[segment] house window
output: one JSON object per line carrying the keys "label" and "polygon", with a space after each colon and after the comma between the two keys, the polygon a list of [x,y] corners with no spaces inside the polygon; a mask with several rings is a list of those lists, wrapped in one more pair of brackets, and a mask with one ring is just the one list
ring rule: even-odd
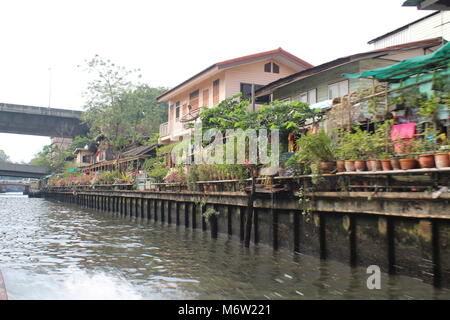
{"label": "house window", "polygon": [[264,65],[264,72],[271,73],[271,72],[279,74],[278,73],[280,72],[280,68],[278,64],[270,62]]}
{"label": "house window", "polygon": [[220,84],[219,79],[213,82],[213,104],[215,105],[219,103],[220,89]]}
{"label": "house window", "polygon": [[193,91],[195,92],[190,93],[189,97],[189,101],[190,109],[191,111],[197,109],[198,109],[199,105],[199,90]]}
{"label": "house window", "polygon": [[349,84],[348,80],[344,80],[333,84],[328,85],[328,99],[332,99],[344,96],[348,94],[349,92]]}
{"label": "house window", "polygon": [[277,73],[277,75],[280,71],[279,65],[278,65],[274,63],[273,64],[273,73]]}
{"label": "house window", "polygon": [[[241,83],[240,86],[240,90],[242,94],[242,99],[246,100],[251,98],[252,90],[252,84],[245,83]],[[264,86],[255,84],[254,87],[255,87],[255,91]]]}
{"label": "house window", "polygon": [[310,105],[315,104],[317,101],[317,90],[315,89],[313,89],[301,94],[300,93],[298,100],[302,102],[308,103]]}
{"label": "house window", "polygon": [[203,91],[203,106],[209,106],[209,89],[207,89]]}
{"label": "house window", "polygon": [[180,116],[180,102],[178,101],[175,106],[175,119],[178,123]]}
{"label": "house window", "polygon": [[82,156],[82,162],[85,163],[90,163],[91,159],[92,158],[88,155],[84,156]]}

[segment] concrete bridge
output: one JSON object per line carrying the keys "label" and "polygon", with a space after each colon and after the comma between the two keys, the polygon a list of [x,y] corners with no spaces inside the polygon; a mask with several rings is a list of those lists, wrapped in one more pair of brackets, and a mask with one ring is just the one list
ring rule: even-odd
{"label": "concrete bridge", "polygon": [[82,123],[80,119],[83,112],[79,111],[60,109],[21,105],[0,103],[0,132],[5,133],[21,134],[54,137],[73,138],[77,136],[85,136],[88,131],[88,127]]}
{"label": "concrete bridge", "polygon": [[48,174],[48,168],[35,166],[19,164],[0,162],[0,176],[18,177],[27,178],[40,178]]}

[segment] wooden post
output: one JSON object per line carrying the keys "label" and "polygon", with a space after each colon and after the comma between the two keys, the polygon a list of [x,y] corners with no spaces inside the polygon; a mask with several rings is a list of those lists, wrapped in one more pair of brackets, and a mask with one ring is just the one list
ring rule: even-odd
{"label": "wooden post", "polygon": [[197,227],[197,221],[196,217],[197,211],[197,205],[196,203],[192,203],[192,211],[191,209],[192,215],[192,229],[196,229]]}
{"label": "wooden post", "polygon": [[257,244],[259,243],[259,210],[255,210],[254,208],[253,213],[254,211],[253,215],[254,233],[254,243]]}
{"label": "wooden post", "polygon": [[320,259],[326,259],[327,255],[326,240],[326,224],[325,215],[321,213],[319,213],[319,230],[320,254]]}
{"label": "wooden post", "polygon": [[179,226],[180,222],[180,203],[176,202],[176,226]]}
{"label": "wooden post", "polygon": [[432,248],[433,252],[432,256],[433,262],[433,283],[435,287],[440,288],[442,285],[441,267],[440,248],[440,241],[439,224],[438,220],[432,220]]}
{"label": "wooden post", "polygon": [[[218,219],[217,215],[213,214],[209,219],[210,224],[211,228],[211,236],[213,239],[217,239],[218,235]],[[217,207],[214,205],[212,205],[213,209],[216,211],[217,211]]]}
{"label": "wooden post", "polygon": [[161,224],[164,224],[165,223],[166,205],[167,202],[163,200],[161,202],[161,211],[160,209],[161,217],[160,215]]}
{"label": "wooden post", "polygon": [[390,274],[394,274],[396,273],[395,266],[395,235],[395,220],[391,217],[387,217],[387,230],[388,252],[388,270]]}
{"label": "wooden post", "polygon": [[184,205],[184,214],[185,228],[189,228],[189,207],[190,207],[188,202],[185,202]]}
{"label": "wooden post", "polygon": [[207,229],[206,218],[204,217],[204,213],[206,210],[206,205],[204,205],[206,204],[202,205],[200,211],[201,209],[201,217],[202,231],[206,231]]}
{"label": "wooden post", "polygon": [[272,200],[272,204],[270,210],[270,214],[272,218],[272,229],[273,227],[272,234],[272,242],[273,248],[274,250],[278,250],[279,246],[278,231],[278,211],[273,208],[273,197]]}
{"label": "wooden post", "polygon": [[243,207],[238,207],[240,219],[240,241],[244,241],[245,239],[245,211]]}
{"label": "wooden post", "polygon": [[234,208],[228,205],[226,207],[227,216],[228,234],[230,237],[233,234],[232,225],[233,210]]}
{"label": "wooden post", "polygon": [[350,250],[350,265],[354,267],[357,265],[357,251],[356,224],[356,220],[355,216],[351,215],[349,217],[350,224],[349,227],[349,242],[350,242],[349,246]]}
{"label": "wooden post", "polygon": [[251,186],[251,191],[248,197],[248,201],[246,211],[246,220],[245,241],[245,247],[249,248],[250,244],[251,234],[252,229],[253,215],[253,204],[254,200],[255,190],[256,181],[255,174],[254,175],[252,171]]}
{"label": "wooden post", "polygon": [[174,202],[172,201],[168,201],[168,205],[167,220],[167,224],[172,224],[172,214],[173,206]]}

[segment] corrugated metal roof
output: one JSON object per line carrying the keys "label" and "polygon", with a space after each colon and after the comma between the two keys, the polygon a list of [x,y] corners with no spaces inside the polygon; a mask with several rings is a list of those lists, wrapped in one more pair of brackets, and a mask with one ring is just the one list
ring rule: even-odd
{"label": "corrugated metal roof", "polygon": [[154,144],[156,145],[146,145],[132,148],[122,153],[122,156],[127,157],[139,156],[148,154],[151,151],[155,149],[158,145]]}
{"label": "corrugated metal roof", "polygon": [[316,74],[334,67],[348,63],[365,59],[374,58],[398,51],[409,50],[416,48],[433,47],[441,44],[444,40],[440,37],[435,38],[412,42],[369,51],[339,58],[323,64],[291,75],[272,82],[256,91],[256,95],[259,96],[268,94],[274,89],[290,83],[302,78]]}

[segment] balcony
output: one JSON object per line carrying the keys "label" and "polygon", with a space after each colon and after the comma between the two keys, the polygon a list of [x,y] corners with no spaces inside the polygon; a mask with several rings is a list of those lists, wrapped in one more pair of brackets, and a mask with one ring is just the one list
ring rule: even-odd
{"label": "balcony", "polygon": [[180,122],[185,123],[187,123],[195,120],[200,116],[201,110],[200,108],[197,108],[193,110],[186,114],[181,117]]}
{"label": "balcony", "polygon": [[160,138],[167,136],[168,136],[169,132],[168,131],[168,122],[164,123],[160,125],[159,135],[160,133]]}

